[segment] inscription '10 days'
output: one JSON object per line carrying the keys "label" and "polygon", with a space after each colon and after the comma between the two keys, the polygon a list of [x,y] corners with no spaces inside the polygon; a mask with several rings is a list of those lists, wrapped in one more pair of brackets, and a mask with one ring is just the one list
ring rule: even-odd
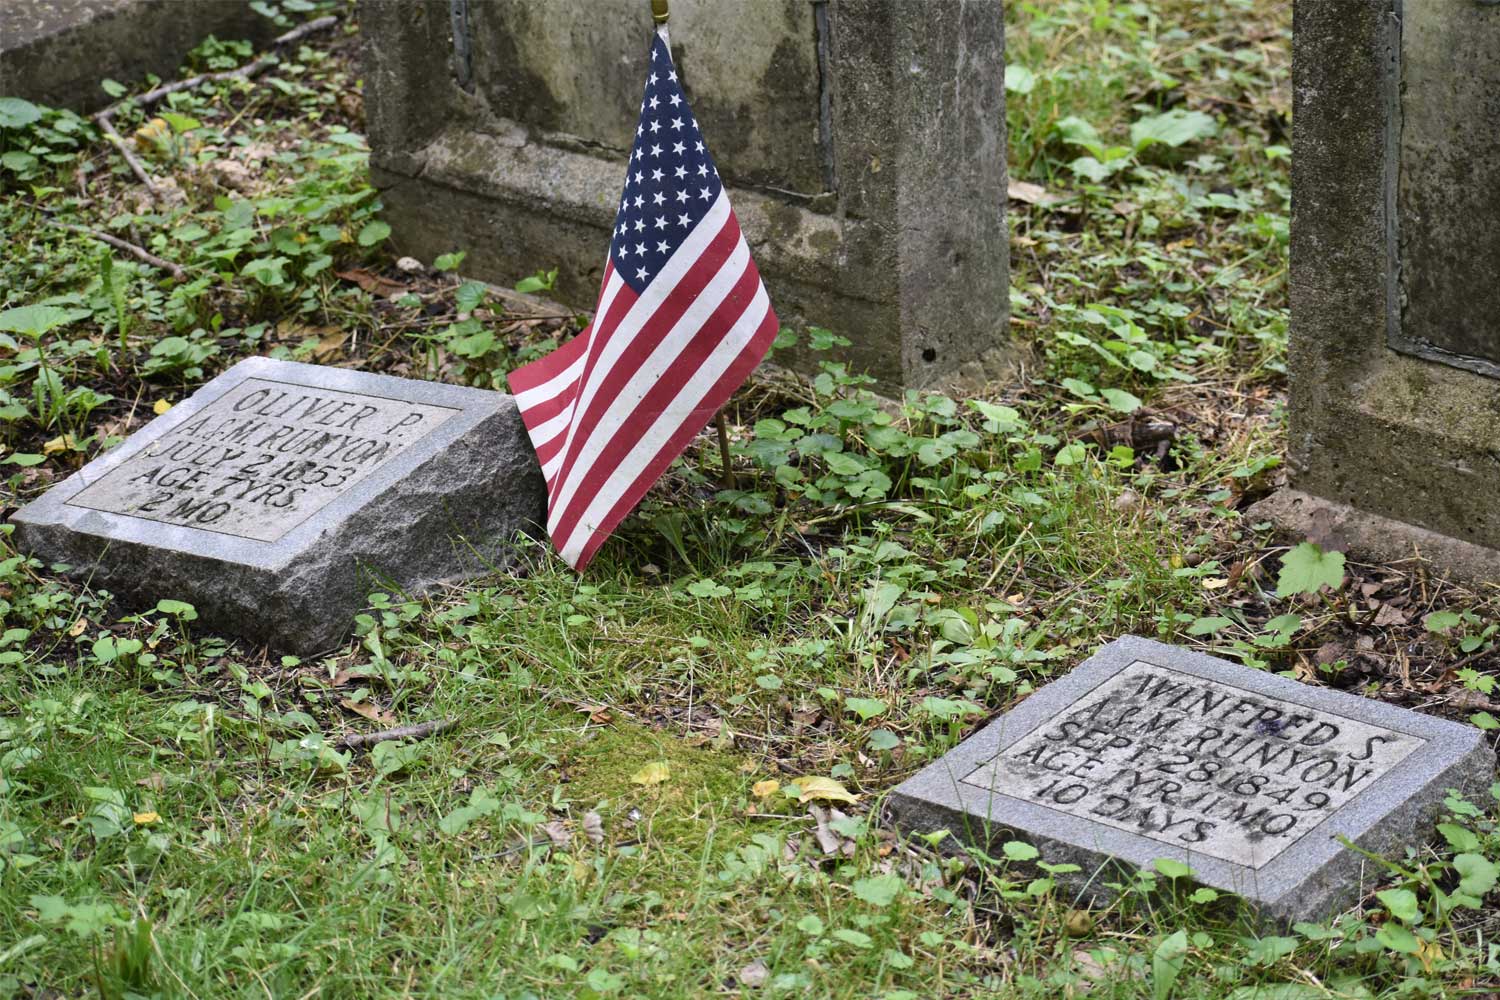
{"label": "inscription '10 days'", "polygon": [[1137,660],[1092,691],[1064,715],[1030,733],[962,780],[970,784],[1251,868],[1261,867],[1360,793],[1426,741],[1421,738]]}
{"label": "inscription '10 days'", "polygon": [[373,395],[249,378],[79,492],[68,504],[268,542],[277,540],[458,412],[454,409]]}

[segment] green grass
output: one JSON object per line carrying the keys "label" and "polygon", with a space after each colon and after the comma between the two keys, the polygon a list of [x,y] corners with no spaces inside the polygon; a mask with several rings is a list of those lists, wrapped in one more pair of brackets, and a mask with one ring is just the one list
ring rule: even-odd
{"label": "green grass", "polygon": [[[1497,594],[1459,589],[1426,564],[1348,565],[1342,588],[1277,587],[1284,548],[1243,511],[1276,484],[1284,435],[1290,15],[1285,5],[1060,1],[1008,4],[1012,178],[1042,186],[1044,203],[1011,202],[1014,330],[1032,357],[1020,376],[965,399],[916,393],[890,406],[838,362],[841,330],[810,335],[828,361],[818,379],[759,376],[733,403],[737,490],[719,490],[715,447],[691,450],[581,577],[535,546],[524,572],[421,599],[375,593],[347,646],[306,662],[266,655],[203,631],[181,605],[128,609],[4,547],[0,565],[0,994],[197,997],[410,996],[1232,997],[1236,1000],[1484,995],[1496,989],[1496,803],[1451,801],[1436,844],[1371,866],[1370,896],[1324,924],[1260,928],[1229,895],[1194,891],[1171,867],[1122,879],[1115,903],[1086,908],[1019,842],[965,855],[882,827],[881,798],[896,783],[1115,635],[1132,631],[1492,728]],[[7,107],[0,133],[0,349],[0,507],[24,503],[240,357],[259,353],[488,386],[577,327],[453,277],[456,260],[413,273],[396,268],[367,176],[349,30],[314,39],[258,82],[176,94],[159,126],[128,108],[115,120],[182,200],[153,206],[92,124],[62,112]],[[422,740],[341,751],[341,735],[438,718],[455,727]],[[59,223],[117,234],[186,269],[182,282]],[[194,54],[195,70],[244,62],[248,49],[211,42]],[[854,801],[819,798],[812,778],[835,781]]]}

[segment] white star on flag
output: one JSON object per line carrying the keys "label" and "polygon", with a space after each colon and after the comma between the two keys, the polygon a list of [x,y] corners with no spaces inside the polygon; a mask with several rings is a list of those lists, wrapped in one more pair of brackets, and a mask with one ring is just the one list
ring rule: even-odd
{"label": "white star on flag", "polygon": [[[632,175],[641,192],[621,201],[592,324],[555,351],[510,373],[509,382],[542,468],[548,495],[547,532],[563,560],[582,571],[615,528],[766,355],[778,322],[708,151],[700,140],[691,151],[676,142],[671,151],[682,158],[677,181],[692,171],[707,182],[692,198],[681,185],[671,187],[660,169]],[[664,99],[681,115],[671,122],[673,130],[698,129],[673,68],[666,27],[657,28],[631,163],[662,154],[661,145],[646,145],[645,136],[658,132],[662,122],[645,116]],[[659,206],[671,195],[682,207],[674,228],[667,230],[665,216],[649,216],[665,234],[654,246],[625,243],[625,232],[645,230],[648,217],[643,207],[647,196]],[[623,272],[614,265],[630,253],[637,269]]]}

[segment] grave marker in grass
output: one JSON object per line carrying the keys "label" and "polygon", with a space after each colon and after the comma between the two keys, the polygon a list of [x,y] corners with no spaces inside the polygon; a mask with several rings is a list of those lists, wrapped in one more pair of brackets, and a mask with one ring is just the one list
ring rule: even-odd
{"label": "grave marker in grass", "polygon": [[1449,789],[1480,795],[1494,778],[1494,756],[1479,730],[1348,694],[1316,687],[1141,638],[1123,636],[1069,674],[1039,690],[996,722],[895,789],[888,804],[896,825],[912,833],[946,829],[984,850],[1018,836],[1038,846],[1049,863],[1075,863],[1082,869],[1067,878],[1088,897],[1107,897],[1111,860],[1143,868],[1165,858],[1189,866],[1200,883],[1242,895],[1268,916],[1284,920],[1317,919],[1357,898],[1372,881],[1365,858],[1341,839],[1375,854],[1395,854],[1427,838]]}
{"label": "grave marker in grass", "polygon": [[93,583],[140,602],[171,598],[192,602],[206,625],[295,653],[317,651],[341,640],[371,590],[390,586],[412,592],[506,564],[519,532],[533,531],[543,512],[542,477],[510,396],[494,392],[254,357],[241,362],[14,515],[20,547]]}

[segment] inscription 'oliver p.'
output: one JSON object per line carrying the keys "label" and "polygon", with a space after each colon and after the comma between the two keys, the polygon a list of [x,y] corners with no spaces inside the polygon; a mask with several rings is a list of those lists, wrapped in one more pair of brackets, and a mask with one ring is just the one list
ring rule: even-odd
{"label": "inscription 'oliver p.'", "polygon": [[274,542],[459,411],[449,407],[250,378],[213,402],[188,422],[160,438],[67,501],[69,505],[193,527],[265,542]]}
{"label": "inscription 'oliver p.'", "polygon": [[202,626],[243,636],[298,655],[321,651],[342,640],[372,589],[398,587],[409,593],[496,571],[512,562],[519,534],[535,532],[545,514],[541,472],[512,398],[503,393],[264,358],[244,359],[15,514],[16,538],[22,548],[64,572],[76,574],[135,604],[169,597],[194,604]]}

